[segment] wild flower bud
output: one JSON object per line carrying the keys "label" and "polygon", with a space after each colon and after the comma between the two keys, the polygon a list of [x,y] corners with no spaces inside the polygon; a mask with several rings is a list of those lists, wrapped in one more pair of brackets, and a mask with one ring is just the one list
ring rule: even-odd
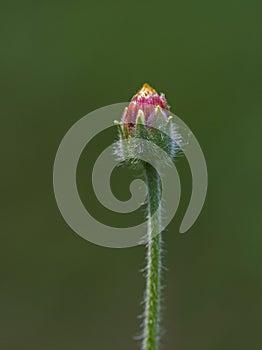
{"label": "wild flower bud", "polygon": [[164,93],[158,94],[152,87],[145,83],[142,88],[133,97],[124,112],[120,124],[117,120],[115,123],[118,127],[119,131],[119,141],[117,144],[116,154],[123,160],[136,159],[136,154],[138,147],[134,148],[131,144],[128,147],[128,140],[132,137],[137,138],[137,144],[139,144],[139,139],[145,139],[153,142],[157,145],[162,148],[173,158],[177,149],[177,145],[175,141],[178,135],[177,135],[173,121],[169,113],[169,108]]}
{"label": "wild flower bud", "polygon": [[131,100],[129,105],[126,109],[122,118],[122,122],[127,135],[132,133],[136,126],[137,122],[141,120],[145,125],[145,126],[149,128],[154,126],[154,122],[156,122],[156,118],[162,117],[166,122],[168,118],[168,113],[169,107],[165,98],[165,96],[162,92],[160,95],[148,84],[144,84],[142,88],[135,94]]}

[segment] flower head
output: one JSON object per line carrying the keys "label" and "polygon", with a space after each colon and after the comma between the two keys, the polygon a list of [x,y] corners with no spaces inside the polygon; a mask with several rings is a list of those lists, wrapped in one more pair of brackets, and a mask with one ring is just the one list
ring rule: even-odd
{"label": "flower head", "polygon": [[165,96],[162,92],[160,95],[148,84],[144,84],[142,88],[134,95],[124,113],[122,120],[123,125],[127,134],[133,133],[132,132],[136,127],[138,116],[147,127],[152,127],[156,118],[161,114],[167,121],[169,108]]}
{"label": "flower head", "polygon": [[[140,148],[140,140],[142,139],[150,141],[162,148],[173,158],[176,154],[177,148],[176,140],[180,139],[178,134],[177,134],[173,118],[170,114],[169,107],[163,93],[159,94],[152,87],[145,83],[142,88],[132,98],[125,110],[123,114],[121,122],[115,121],[115,124],[118,128],[118,141],[115,146],[115,154],[117,154],[121,160],[139,159],[139,153],[144,151],[142,145]],[[135,146],[133,141],[135,138]]]}

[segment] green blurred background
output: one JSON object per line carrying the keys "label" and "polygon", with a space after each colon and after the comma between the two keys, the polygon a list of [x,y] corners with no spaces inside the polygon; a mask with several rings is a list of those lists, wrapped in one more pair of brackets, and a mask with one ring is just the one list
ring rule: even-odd
{"label": "green blurred background", "polygon": [[[164,280],[163,335],[162,350],[216,350],[249,349],[258,350],[262,348],[262,322],[261,193],[261,82],[262,75],[261,6],[259,1],[154,1],[74,2],[25,0],[1,3],[1,133],[2,149],[1,180],[0,309],[0,349],[55,350],[88,349],[93,350],[138,349],[139,345],[132,337],[138,334],[144,283],[140,270],[144,265],[145,248],[111,249],[100,247],[85,241],[72,231],[63,220],[55,202],[52,185],[52,168],[57,148],[63,136],[73,123],[89,112],[101,106],[128,100],[145,81],[160,91],[165,92],[172,111],[183,119],[195,133],[205,154],[209,173],[209,188],[206,203],[198,220],[186,235],[179,235],[178,229],[188,204],[190,192],[190,174],[186,160],[180,159],[178,164],[183,190],[183,197],[177,214],[164,235],[166,252]],[[79,164],[78,183],[83,200],[99,219],[117,223],[117,217],[110,216],[89,193],[90,160],[114,137],[114,130],[87,147]],[[128,196],[128,177],[119,171],[111,182],[119,198]]]}

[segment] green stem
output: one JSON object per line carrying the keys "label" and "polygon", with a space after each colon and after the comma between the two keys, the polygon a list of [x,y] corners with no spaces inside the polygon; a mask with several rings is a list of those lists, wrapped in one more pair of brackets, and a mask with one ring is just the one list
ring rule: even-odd
{"label": "green stem", "polygon": [[146,281],[145,303],[145,307],[143,329],[143,335],[142,350],[157,350],[158,348],[160,308],[161,274],[161,233],[154,236],[160,229],[161,218],[160,215],[153,219],[153,214],[158,208],[160,202],[161,192],[160,178],[155,169],[150,164],[145,164],[144,167],[145,171],[145,175],[148,191],[148,205],[147,209],[148,219],[148,231],[149,239],[147,247]]}

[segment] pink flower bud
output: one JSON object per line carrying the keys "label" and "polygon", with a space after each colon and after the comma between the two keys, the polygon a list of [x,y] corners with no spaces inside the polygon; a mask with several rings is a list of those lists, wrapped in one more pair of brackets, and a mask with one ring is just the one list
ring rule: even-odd
{"label": "pink flower bud", "polygon": [[165,96],[162,92],[160,95],[148,84],[144,84],[142,88],[134,95],[124,113],[122,120],[126,134],[130,134],[135,129],[137,121],[138,116],[143,119],[145,126],[150,127],[152,126],[159,114],[167,120],[168,120],[168,115],[169,107],[165,98]]}

